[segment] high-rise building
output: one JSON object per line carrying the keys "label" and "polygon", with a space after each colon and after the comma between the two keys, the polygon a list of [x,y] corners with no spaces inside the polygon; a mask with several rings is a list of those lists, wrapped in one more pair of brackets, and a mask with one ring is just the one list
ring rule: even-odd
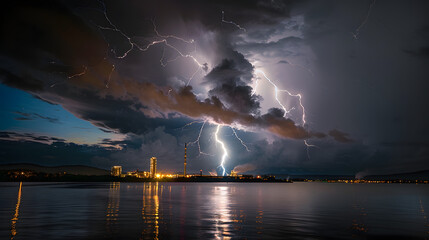
{"label": "high-rise building", "polygon": [[187,145],[185,142],[185,146],[184,161],[184,177],[186,177],[186,173],[187,159]]}
{"label": "high-rise building", "polygon": [[156,176],[157,160],[157,158],[156,157],[152,157],[150,160],[150,176],[151,178],[155,178]]}
{"label": "high-rise building", "polygon": [[122,167],[120,166],[113,166],[111,169],[111,175],[113,176],[120,177],[122,173]]}

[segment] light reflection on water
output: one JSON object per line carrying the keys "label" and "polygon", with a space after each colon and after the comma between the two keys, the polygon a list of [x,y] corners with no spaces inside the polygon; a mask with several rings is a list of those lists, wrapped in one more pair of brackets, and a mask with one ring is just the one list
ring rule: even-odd
{"label": "light reflection on water", "polygon": [[429,221],[425,210],[429,208],[429,196],[428,185],[394,184],[385,185],[369,184],[287,183],[121,183],[25,183],[0,183],[0,239],[191,239],[381,239],[429,239]]}
{"label": "light reflection on water", "polygon": [[158,182],[151,182],[149,183],[143,183],[143,197],[142,195],[143,204],[141,212],[141,216],[143,220],[143,225],[144,227],[141,233],[142,237],[147,236],[151,236],[151,239],[159,239],[159,232],[160,214],[159,210],[160,202],[160,197],[162,196],[163,188],[159,193],[159,186],[160,186]]}
{"label": "light reflection on water", "polygon": [[110,184],[109,191],[109,195],[106,214],[106,229],[109,234],[112,234],[115,228],[114,227],[119,215],[120,195],[120,182],[111,182]]}
{"label": "light reflection on water", "polygon": [[17,232],[16,228],[16,224],[18,220],[20,204],[21,202],[22,186],[22,182],[20,182],[19,185],[19,187],[17,201],[15,208],[15,214],[14,214],[12,219],[11,220],[11,240],[16,236]]}

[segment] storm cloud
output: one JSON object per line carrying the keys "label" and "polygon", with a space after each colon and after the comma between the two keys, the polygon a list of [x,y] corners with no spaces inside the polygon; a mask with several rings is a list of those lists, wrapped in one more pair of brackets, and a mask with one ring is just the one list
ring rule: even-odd
{"label": "storm cloud", "polygon": [[[62,107],[74,115],[109,133],[124,134],[125,140],[101,139],[99,145],[85,146],[92,149],[100,148],[100,156],[85,157],[90,162],[101,164],[127,160],[130,168],[138,167],[142,159],[156,155],[175,168],[185,142],[194,142],[203,121],[208,121],[204,131],[211,131],[216,124],[223,125],[223,137],[232,149],[230,167],[249,163],[266,172],[274,170],[304,172],[351,172],[380,171],[394,166],[421,167],[427,157],[428,114],[425,110],[427,82],[428,3],[421,1],[376,1],[367,21],[359,30],[358,39],[352,35],[362,23],[371,2],[331,1],[185,1],[177,2],[164,0],[160,2],[62,1],[46,1],[42,3],[30,1],[15,1],[5,4],[0,11],[0,80],[2,84],[27,92],[36,98]],[[1,140],[35,146],[60,145],[69,140],[61,136],[54,140],[49,136],[13,131],[5,127]],[[36,119],[55,124],[62,124],[56,117],[29,110],[7,109],[17,122],[24,124]],[[197,149],[192,149],[190,154],[196,159],[204,159],[193,166],[212,170],[217,166],[213,158],[198,155]],[[218,150],[213,143],[211,134],[203,131],[202,147],[215,155]],[[284,92],[276,91],[277,87],[301,95],[307,123],[302,122],[304,111],[294,98]],[[226,126],[236,127],[252,153],[247,152]],[[239,23],[246,31],[221,21],[222,11],[226,20]],[[256,73],[263,70],[273,80],[272,85]],[[320,147],[307,149],[301,140],[307,140]],[[419,148],[406,147],[405,142],[419,142]],[[183,125],[196,120],[196,126],[183,130]],[[385,142],[398,143],[398,147],[385,146]]]}

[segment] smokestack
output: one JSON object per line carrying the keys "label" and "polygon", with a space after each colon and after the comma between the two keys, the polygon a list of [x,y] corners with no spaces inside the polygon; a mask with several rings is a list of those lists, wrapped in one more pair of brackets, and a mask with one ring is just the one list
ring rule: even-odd
{"label": "smokestack", "polygon": [[187,158],[187,143],[185,143],[185,147],[184,160],[184,177],[186,177],[186,172]]}

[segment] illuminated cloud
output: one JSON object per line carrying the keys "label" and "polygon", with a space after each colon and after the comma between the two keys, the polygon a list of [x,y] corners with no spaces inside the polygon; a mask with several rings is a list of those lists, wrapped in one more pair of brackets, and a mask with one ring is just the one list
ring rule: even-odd
{"label": "illuminated cloud", "polygon": [[[159,34],[165,36],[172,34],[188,39],[195,39],[195,44],[188,44],[175,38],[168,41],[186,54],[192,54],[202,65],[197,64],[189,58],[181,58],[177,52],[163,44],[155,45],[145,52],[130,48],[128,39],[117,32],[99,28],[110,26],[103,13],[103,6],[97,1],[80,2],[68,1],[28,2],[10,1],[0,10],[4,20],[0,27],[3,34],[0,40],[0,79],[1,83],[27,92],[49,103],[59,105],[77,117],[88,121],[104,131],[141,136],[149,134],[154,138],[159,136],[168,143],[169,148],[180,152],[182,143],[195,140],[200,128],[182,132],[181,127],[194,120],[207,121],[203,135],[210,138],[216,123],[230,125],[240,130],[238,134],[248,146],[250,153],[241,146],[229,151],[232,165],[259,161],[258,169],[269,166],[310,168],[314,166],[327,169],[336,160],[351,171],[365,170],[368,159],[374,159],[377,144],[388,139],[394,141],[416,139],[421,142],[426,141],[428,115],[423,111],[426,100],[425,85],[428,74],[426,70],[428,33],[425,8],[407,5],[418,18],[399,18],[393,12],[374,5],[370,18],[360,30],[359,40],[355,41],[350,34],[356,30],[367,12],[368,4],[357,2],[248,1],[240,2],[166,1],[169,11],[159,7],[155,1],[121,8],[122,2],[106,2],[109,20],[137,44],[145,46],[160,38],[154,31],[151,21],[155,15]],[[281,89],[291,89],[291,93],[301,93],[308,125],[298,126],[301,107],[296,107],[287,119],[273,96],[273,88],[261,78],[257,93],[253,93],[258,70],[266,72]],[[103,143],[109,145],[119,144],[130,155],[143,153],[136,150],[163,147],[154,141],[121,143],[107,139]],[[29,123],[25,119],[42,119],[49,121],[51,115],[25,110],[20,114],[7,111],[22,124]],[[309,142],[321,147],[312,149],[312,159],[300,164],[290,159],[307,159],[305,146],[302,140],[314,138]],[[288,111],[297,100],[282,91],[279,98]],[[404,147],[403,153],[421,159],[425,158]],[[225,10],[224,21],[231,21],[245,28],[245,32],[235,26],[221,21]],[[404,3],[392,1],[392,9],[402,9]],[[345,17],[344,13],[352,12],[359,7],[364,11]],[[246,159],[235,156],[242,149]],[[399,26],[389,30],[383,25]],[[327,138],[336,140],[328,141],[332,146],[323,142]],[[116,58],[127,52],[126,58]],[[104,155],[97,160],[110,159]],[[226,135],[224,142],[231,144]],[[173,157],[172,151],[164,156]],[[380,22],[372,19],[387,19]],[[135,166],[139,159],[136,155]]]}

